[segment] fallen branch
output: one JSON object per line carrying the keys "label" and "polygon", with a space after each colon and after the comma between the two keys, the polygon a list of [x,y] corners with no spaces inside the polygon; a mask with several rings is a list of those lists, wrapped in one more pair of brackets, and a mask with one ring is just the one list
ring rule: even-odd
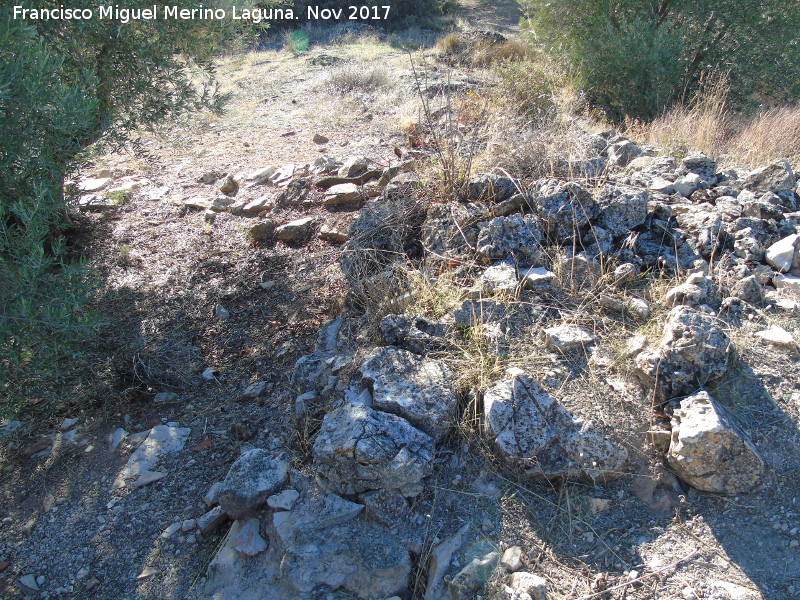
{"label": "fallen branch", "polygon": [[659,569],[636,578],[636,579],[627,581],[594,593],[577,598],[574,600],[589,600],[600,597],[607,593],[626,587],[669,570],[677,567],[683,563],[688,561],[699,553],[699,548],[695,548],[691,553],[675,562]]}

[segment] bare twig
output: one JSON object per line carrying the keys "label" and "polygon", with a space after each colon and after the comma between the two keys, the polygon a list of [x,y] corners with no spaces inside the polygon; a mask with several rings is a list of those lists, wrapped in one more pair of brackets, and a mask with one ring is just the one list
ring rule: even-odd
{"label": "bare twig", "polygon": [[629,581],[610,587],[592,594],[582,596],[574,600],[589,600],[600,597],[612,591],[624,588],[638,582],[677,567],[693,558],[693,557],[699,553],[699,549],[696,548],[690,553],[684,557],[673,563]]}

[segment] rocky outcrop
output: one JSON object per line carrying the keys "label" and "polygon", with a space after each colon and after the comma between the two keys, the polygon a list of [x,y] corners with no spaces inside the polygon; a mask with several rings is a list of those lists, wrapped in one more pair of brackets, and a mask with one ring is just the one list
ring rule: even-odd
{"label": "rocky outcrop", "polygon": [[217,498],[222,509],[233,519],[241,519],[251,515],[273,494],[277,492],[288,481],[289,457],[287,453],[270,453],[261,449],[252,449],[242,454],[231,467],[219,490]]}
{"label": "rocky outcrop", "polygon": [[376,410],[364,405],[348,403],[326,415],[313,446],[314,468],[329,490],[347,495],[378,489],[395,489],[404,494],[413,494],[420,481],[431,473],[433,466],[434,442],[431,437],[412,426],[403,418]]}
{"label": "rocky outcrop", "polygon": [[453,379],[450,370],[440,361],[425,358],[391,346],[374,350],[365,359],[359,369],[364,384],[370,389],[374,408],[402,417],[414,426],[429,435],[438,443],[454,425],[458,401],[453,388]]}
{"label": "rocky outcrop", "polygon": [[578,478],[597,483],[620,477],[627,458],[626,451],[596,432],[591,424],[573,416],[536,381],[527,375],[521,374],[495,384],[484,393],[484,408],[486,427],[500,453],[508,462],[531,476],[550,479],[565,478]]}
{"label": "rocky outcrop", "polygon": [[677,306],[669,313],[661,338],[654,347],[638,354],[635,359],[638,376],[657,401],[664,402],[672,398],[690,393],[698,388],[724,375],[733,351],[733,344],[716,319],[708,314],[686,306]]}

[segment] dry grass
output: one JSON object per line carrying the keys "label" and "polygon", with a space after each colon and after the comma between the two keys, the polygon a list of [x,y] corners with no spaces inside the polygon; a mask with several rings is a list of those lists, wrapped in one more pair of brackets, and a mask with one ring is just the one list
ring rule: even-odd
{"label": "dry grass", "polygon": [[640,141],[660,146],[669,154],[681,158],[691,150],[700,150],[725,165],[735,165],[753,168],[765,165],[786,157],[793,163],[800,161],[800,106],[783,106],[771,108],[749,117],[733,112],[728,103],[728,88],[724,81],[716,80],[708,83],[692,103],[676,106],[649,123],[629,121],[625,125],[626,134]]}
{"label": "dry grass", "polygon": [[758,166],[770,163],[782,158],[788,158],[792,164],[797,165],[800,161],[800,106],[784,106],[768,110],[745,122],[738,130],[736,135],[732,140],[729,152],[735,157],[736,161],[751,166]]}

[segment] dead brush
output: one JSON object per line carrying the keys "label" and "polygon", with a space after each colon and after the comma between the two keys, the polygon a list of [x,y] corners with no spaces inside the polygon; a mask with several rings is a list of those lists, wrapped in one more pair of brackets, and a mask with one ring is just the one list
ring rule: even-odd
{"label": "dead brush", "polygon": [[[432,86],[427,76],[427,70],[421,71],[411,57],[411,65],[416,91],[421,104],[421,118],[422,128],[427,139],[424,144],[434,157],[434,178],[438,181],[439,195],[444,199],[464,197],[472,173],[473,161],[485,145],[486,137],[486,119],[488,112],[488,99],[473,90],[460,97],[455,97],[449,77],[441,92],[431,95]],[[442,108],[434,108],[432,100],[437,97],[443,101]]]}
{"label": "dead brush", "polygon": [[741,164],[753,168],[765,165],[785,157],[794,165],[800,164],[800,105],[773,108],[759,114],[741,124],[732,139],[725,157],[725,162]]}
{"label": "dead brush", "polygon": [[384,69],[378,67],[365,69],[352,65],[347,65],[331,72],[323,82],[323,87],[331,91],[344,94],[348,94],[356,92],[371,93],[392,87],[392,80]]}
{"label": "dead brush", "polygon": [[623,132],[634,139],[662,147],[665,153],[682,158],[691,150],[699,150],[726,165],[756,168],[786,157],[792,162],[800,161],[800,106],[792,105],[772,107],[753,116],[746,116],[733,110],[728,103],[729,85],[725,77],[706,77],[698,94],[688,103],[675,106],[649,123],[627,120]]}
{"label": "dead brush", "polygon": [[681,159],[692,149],[701,151],[712,157],[718,157],[728,148],[734,124],[728,101],[729,84],[726,77],[708,77],[704,79],[700,90],[689,103],[677,105],[649,123],[627,120],[623,129],[626,135],[663,147],[665,152]]}

